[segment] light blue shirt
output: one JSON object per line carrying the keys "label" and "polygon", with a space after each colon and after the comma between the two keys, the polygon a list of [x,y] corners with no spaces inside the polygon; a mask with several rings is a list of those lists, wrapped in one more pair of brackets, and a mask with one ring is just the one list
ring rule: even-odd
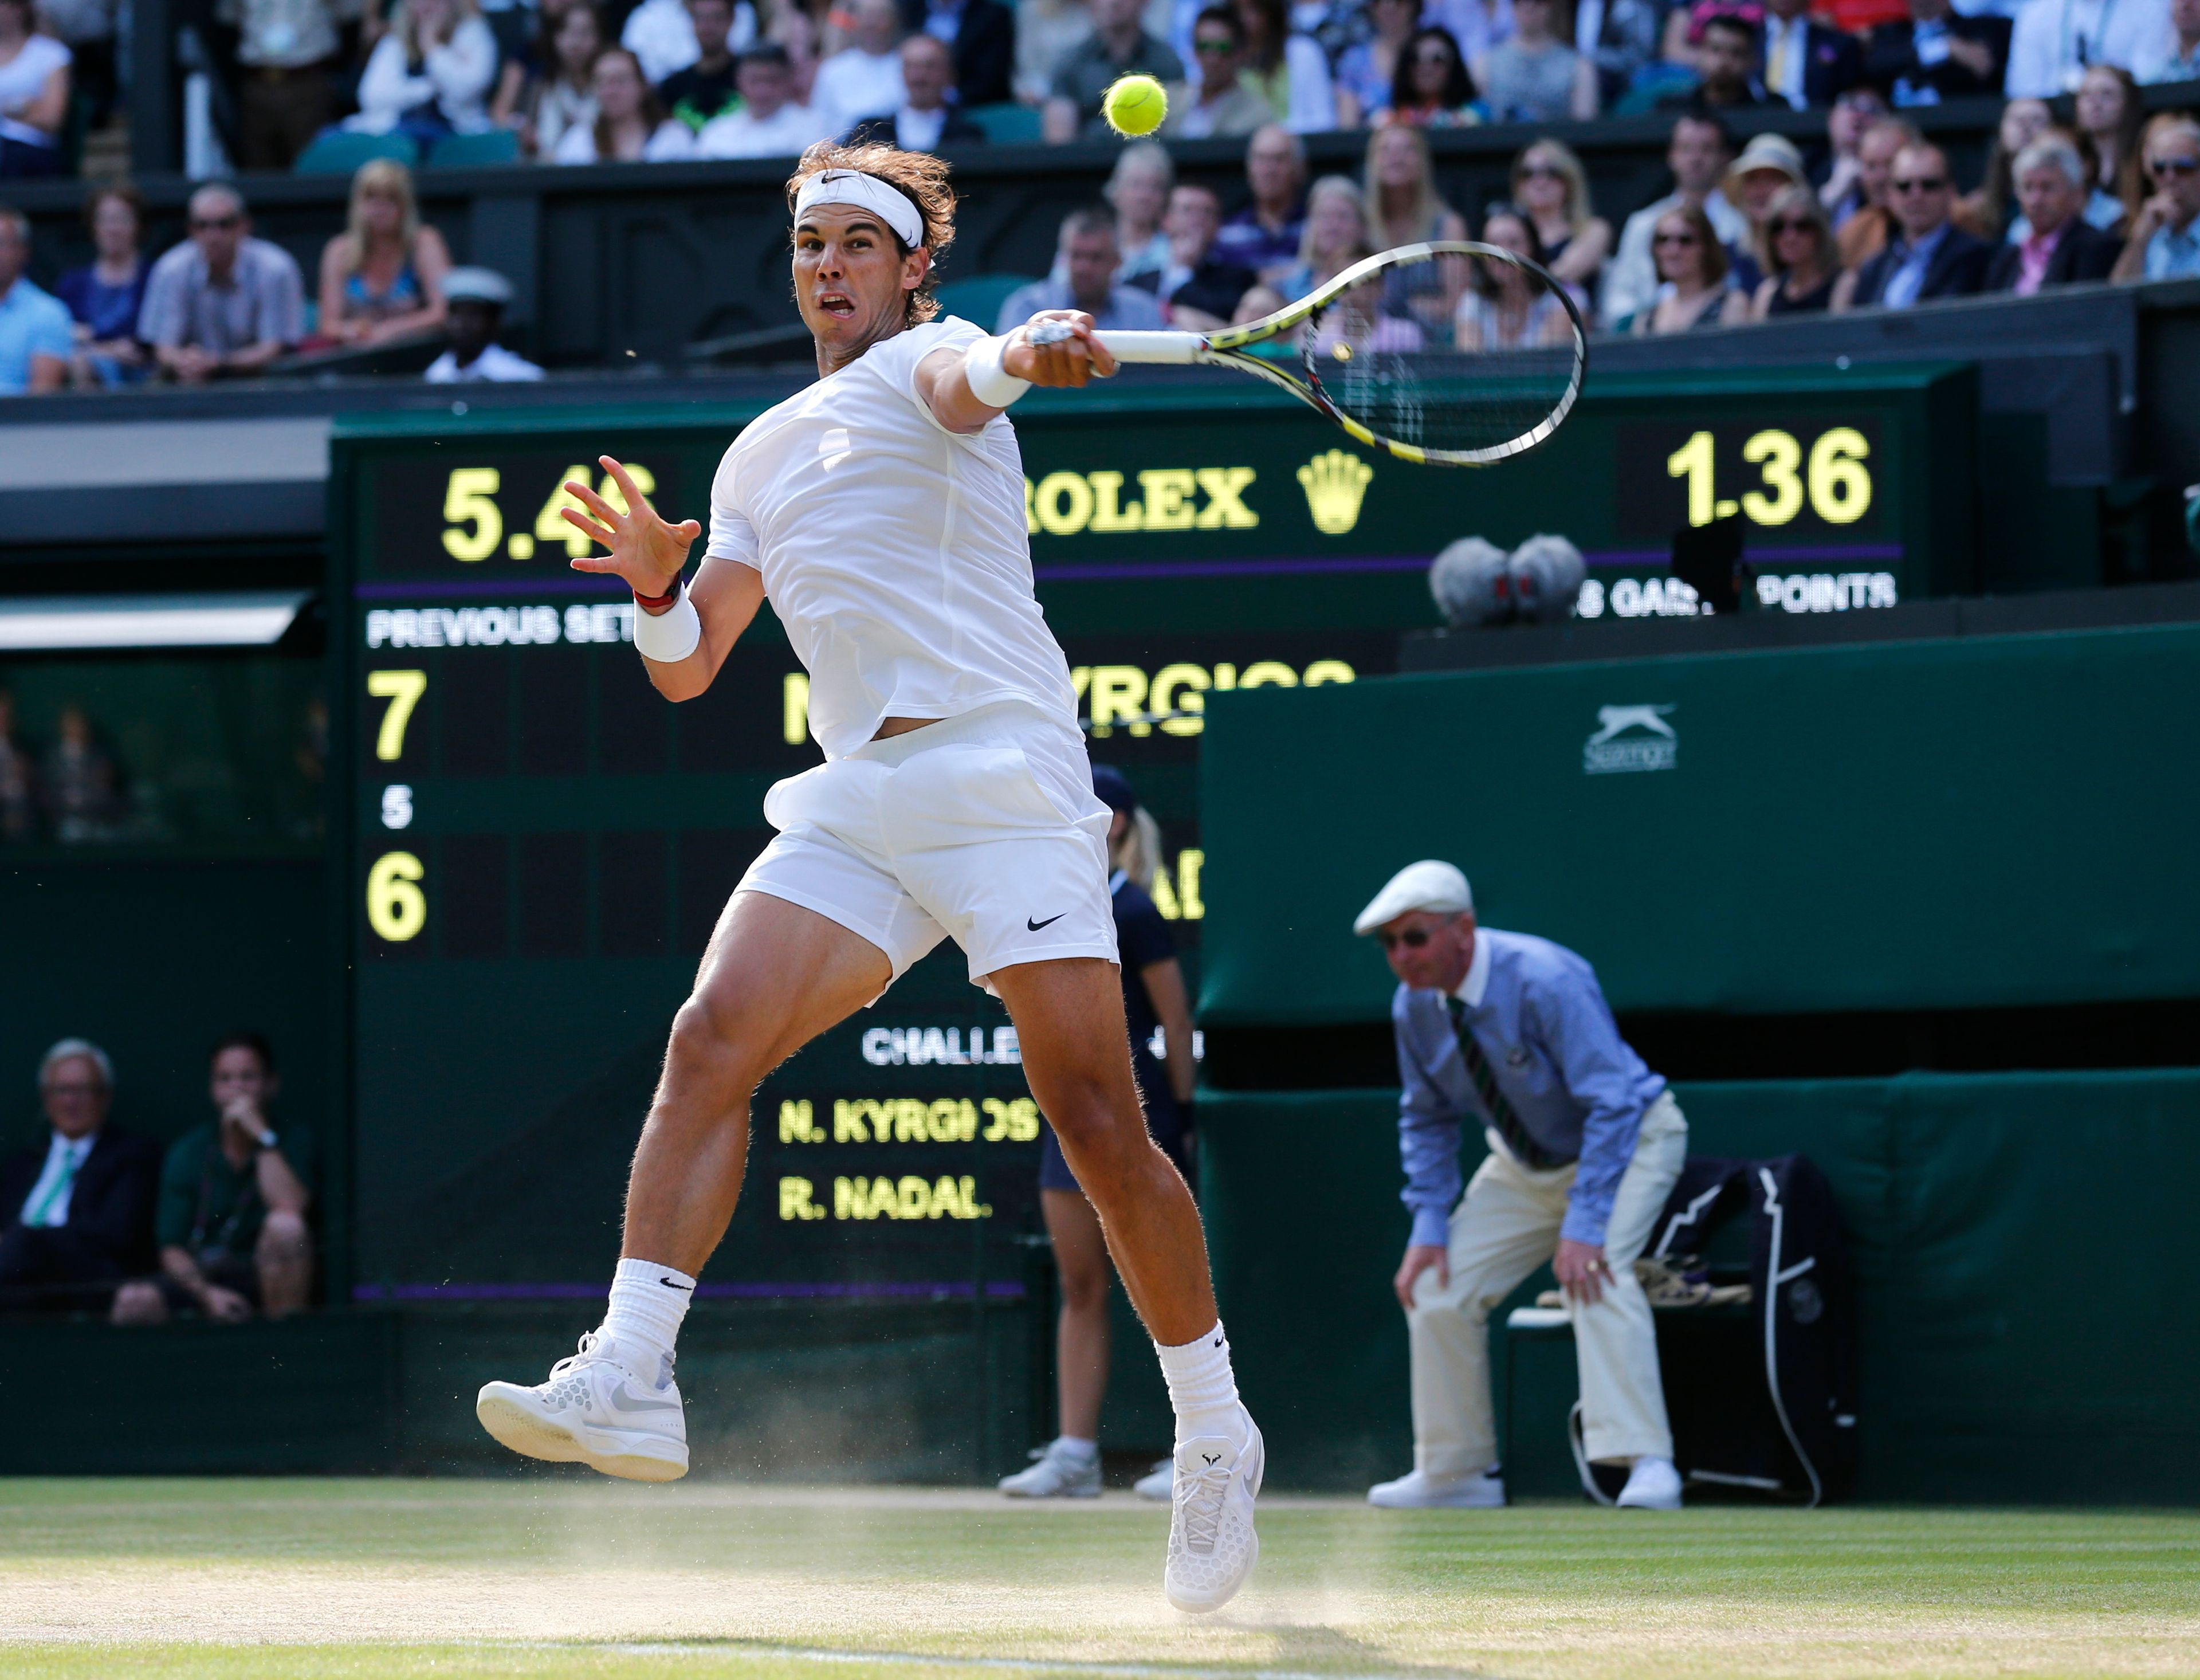
{"label": "light blue shirt", "polygon": [[[1474,957],[1455,994],[1466,1006],[1465,1021],[1488,1060],[1501,1093],[1526,1131],[1553,1156],[1578,1163],[1560,1235],[1583,1243],[1602,1244],[1619,1180],[1632,1160],[1642,1115],[1667,1086],[1622,1039],[1591,966],[1576,953],[1541,938],[1483,928],[1477,930]],[[1490,1119],[1474,1091],[1442,992],[1399,986],[1393,998],[1392,1013],[1401,1084],[1400,1147],[1407,1182],[1401,1198],[1413,1214],[1413,1243],[1442,1245],[1448,1240],[1449,1212],[1461,1193],[1460,1124],[1470,1117],[1485,1125]]]}
{"label": "light blue shirt", "polygon": [[73,352],[72,322],[65,305],[24,278],[19,278],[0,300],[0,395],[20,395],[29,390],[32,357],[44,354],[65,360]]}
{"label": "light blue shirt", "polygon": [[2197,218],[2180,230],[2166,225],[2157,229],[2145,247],[2144,276],[2148,280],[2200,277],[2200,218]]}
{"label": "light blue shirt", "polygon": [[[1168,325],[1156,296],[1139,289],[1113,284],[1105,307],[1094,313],[1095,327],[1103,330],[1161,330]],[[1067,278],[1051,277],[1020,288],[1004,301],[996,331],[1004,335],[1042,311],[1078,308]]]}
{"label": "light blue shirt", "polygon": [[1945,222],[1919,242],[1904,246],[1902,260],[1889,276],[1882,290],[1880,301],[1884,307],[1899,309],[1915,305],[1934,255],[1947,235],[1951,224]]}

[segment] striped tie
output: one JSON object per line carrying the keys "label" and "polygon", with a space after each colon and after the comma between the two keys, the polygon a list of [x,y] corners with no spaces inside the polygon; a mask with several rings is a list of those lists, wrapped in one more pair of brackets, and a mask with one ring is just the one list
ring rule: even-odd
{"label": "striped tie", "polygon": [[1454,996],[1446,999],[1454,1027],[1472,1086],[1487,1113],[1510,1151],[1519,1162],[1533,1170],[1549,1170],[1569,1163],[1548,1153],[1528,1132],[1502,1092],[1491,1066],[1467,1023],[1465,1002]]}

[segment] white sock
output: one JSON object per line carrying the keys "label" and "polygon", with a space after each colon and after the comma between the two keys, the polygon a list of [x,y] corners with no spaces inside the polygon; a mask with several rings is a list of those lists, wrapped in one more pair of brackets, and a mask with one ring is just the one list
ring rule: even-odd
{"label": "white sock", "polygon": [[1049,1450],[1053,1454],[1079,1464],[1091,1463],[1097,1459],[1097,1441],[1091,1438],[1070,1437],[1065,1434],[1057,1437]]}
{"label": "white sock", "polygon": [[[696,1279],[670,1267],[639,1260],[622,1259],[618,1263],[611,1289],[607,1309],[600,1333],[629,1349],[656,1355],[669,1371],[676,1336],[693,1295]],[[638,1374],[662,1382],[659,1372],[644,1368]]]}
{"label": "white sock", "polygon": [[1238,1421],[1242,1410],[1232,1370],[1226,1333],[1219,1320],[1212,1330],[1191,1343],[1173,1347],[1155,1343],[1175,1415],[1178,1443],[1201,1435],[1222,1435],[1235,1439],[1243,1432]]}

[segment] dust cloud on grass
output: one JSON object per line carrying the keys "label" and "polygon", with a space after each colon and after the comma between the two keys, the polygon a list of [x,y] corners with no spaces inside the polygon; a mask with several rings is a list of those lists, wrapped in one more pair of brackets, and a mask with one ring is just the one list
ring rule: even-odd
{"label": "dust cloud on grass", "polygon": [[[1167,1513],[1126,1499],[1013,1506],[988,1494],[682,1485],[632,1489],[549,1475],[506,1483],[16,1483],[0,1488],[1,1671],[74,1676],[102,1650],[115,1671],[258,1675],[290,1647],[296,1672],[812,1676],[817,1680],[953,1680],[961,1673],[1094,1673],[1114,1666],[1337,1676],[1624,1677],[2200,1674],[2200,1519],[2185,1515],[1717,1510],[1636,1518],[1566,1506],[1484,1513],[1381,1513],[1345,1501],[1264,1500],[1262,1566],[1252,1588],[1223,1615],[1195,1620],[1167,1608],[1158,1581]],[[237,1653],[227,1666],[141,1669],[135,1659],[184,1648]]]}

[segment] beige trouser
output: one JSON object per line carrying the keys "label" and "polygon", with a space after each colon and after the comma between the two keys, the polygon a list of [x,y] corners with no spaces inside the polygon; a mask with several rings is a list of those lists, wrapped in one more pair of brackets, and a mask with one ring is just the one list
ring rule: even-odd
{"label": "beige trouser", "polygon": [[[1489,1153],[1450,1217],[1448,1283],[1431,1268],[1418,1279],[1408,1318],[1417,1469],[1427,1478],[1447,1481],[1476,1474],[1497,1462],[1486,1326],[1489,1312],[1553,1254],[1577,1168],[1530,1171],[1509,1155],[1492,1131]],[[1662,1394],[1651,1308],[1632,1271],[1682,1166],[1687,1145],[1686,1121],[1670,1092],[1660,1095],[1644,1115],[1634,1156],[1618,1186],[1604,1244],[1610,1270],[1599,1303],[1588,1307],[1569,1298],[1580,1376],[1586,1452],[1593,1461],[1672,1456],[1671,1438]]]}

